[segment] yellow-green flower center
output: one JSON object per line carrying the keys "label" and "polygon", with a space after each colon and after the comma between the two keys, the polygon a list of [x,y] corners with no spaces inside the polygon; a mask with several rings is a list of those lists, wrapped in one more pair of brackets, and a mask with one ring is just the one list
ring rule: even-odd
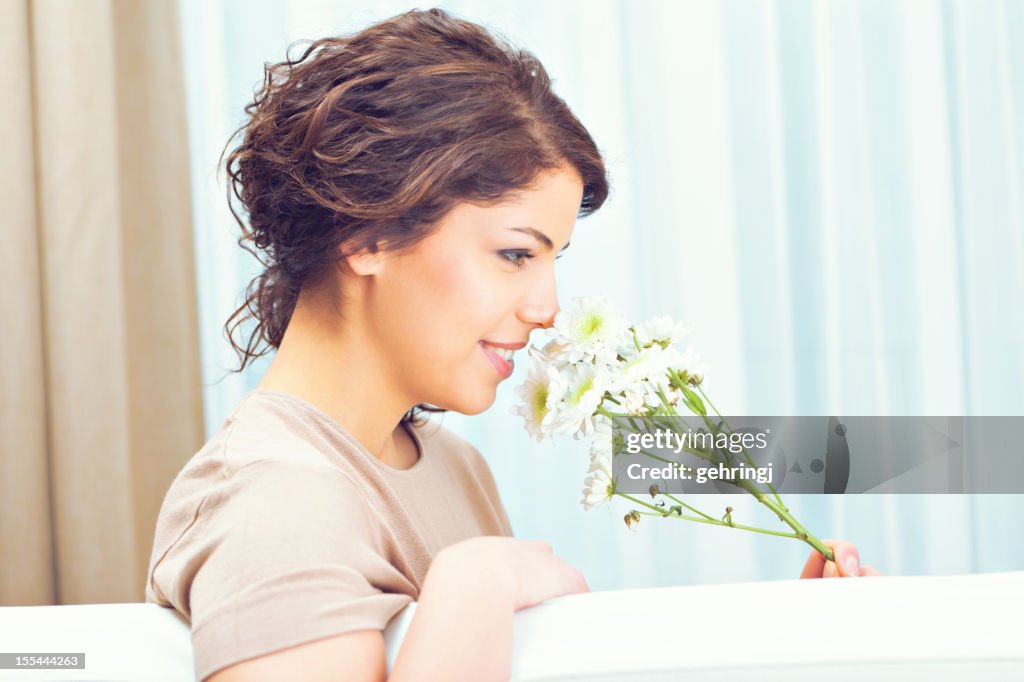
{"label": "yellow-green flower center", "polygon": [[547,404],[547,400],[549,391],[547,385],[538,385],[533,393],[531,403],[532,413],[536,422],[540,422],[546,415],[548,411]]}
{"label": "yellow-green flower center", "polygon": [[585,316],[580,320],[578,328],[583,339],[589,339],[597,334],[602,329],[604,321],[600,315],[592,313]]}
{"label": "yellow-green flower center", "polygon": [[579,384],[569,396],[569,404],[573,406],[579,404],[585,394],[593,388],[594,380],[593,376],[587,378]]}

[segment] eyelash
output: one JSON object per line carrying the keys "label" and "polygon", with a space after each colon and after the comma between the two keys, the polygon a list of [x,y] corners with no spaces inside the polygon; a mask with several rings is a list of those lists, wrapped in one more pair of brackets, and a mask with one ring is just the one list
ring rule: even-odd
{"label": "eyelash", "polygon": [[535,257],[530,252],[519,250],[506,250],[500,252],[501,257],[514,265],[517,270],[520,270],[526,267],[526,261]]}
{"label": "eyelash", "polygon": [[[516,270],[521,270],[526,267],[528,261],[536,256],[528,251],[520,250],[505,250],[499,252],[502,258],[513,264]],[[563,254],[558,254],[555,259],[561,258]],[[510,255],[515,258],[509,258]]]}

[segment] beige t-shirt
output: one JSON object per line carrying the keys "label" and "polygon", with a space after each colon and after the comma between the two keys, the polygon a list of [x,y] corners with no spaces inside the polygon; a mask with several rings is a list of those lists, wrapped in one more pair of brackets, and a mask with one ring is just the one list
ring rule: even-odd
{"label": "beige t-shirt", "polygon": [[157,523],[145,600],[174,608],[190,620],[197,678],[202,679],[227,665],[292,646],[349,631],[384,628],[391,618],[417,597],[433,557],[445,546],[474,536],[513,534],[488,465],[472,445],[434,422],[409,429],[421,453],[415,465],[402,471],[383,464],[335,420],[299,397],[268,389],[255,389],[246,395],[218,431],[178,474],[166,494]]}

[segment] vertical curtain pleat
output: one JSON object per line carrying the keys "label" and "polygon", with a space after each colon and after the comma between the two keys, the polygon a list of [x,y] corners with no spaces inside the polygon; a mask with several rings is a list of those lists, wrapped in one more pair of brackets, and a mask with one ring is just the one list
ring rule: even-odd
{"label": "vertical curtain pleat", "polygon": [[37,227],[32,80],[28,6],[24,0],[1,0],[0,7],[0,60],[6,66],[0,70],[0,92],[5,93],[5,124],[0,126],[0,224],[3,230],[0,251],[0,604],[49,604],[55,599],[55,588],[47,442],[46,402],[38,236]]}
{"label": "vertical curtain pleat", "polygon": [[32,4],[38,138],[40,230],[43,258],[43,281],[52,471],[58,565],[74,566],[74,570],[58,571],[59,597],[64,604],[85,601],[118,601],[118,594],[138,592],[141,578],[133,574],[133,554],[138,550],[132,530],[125,317],[122,255],[118,139],[111,2],[91,0],[71,3],[53,0]]}

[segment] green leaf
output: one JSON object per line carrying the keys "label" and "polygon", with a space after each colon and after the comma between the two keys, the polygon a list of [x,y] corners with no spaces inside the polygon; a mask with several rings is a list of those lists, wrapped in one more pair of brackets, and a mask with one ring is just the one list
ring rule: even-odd
{"label": "green leaf", "polygon": [[687,404],[693,412],[702,416],[706,416],[707,412],[703,403],[699,396],[692,390],[684,387],[684,393]]}

